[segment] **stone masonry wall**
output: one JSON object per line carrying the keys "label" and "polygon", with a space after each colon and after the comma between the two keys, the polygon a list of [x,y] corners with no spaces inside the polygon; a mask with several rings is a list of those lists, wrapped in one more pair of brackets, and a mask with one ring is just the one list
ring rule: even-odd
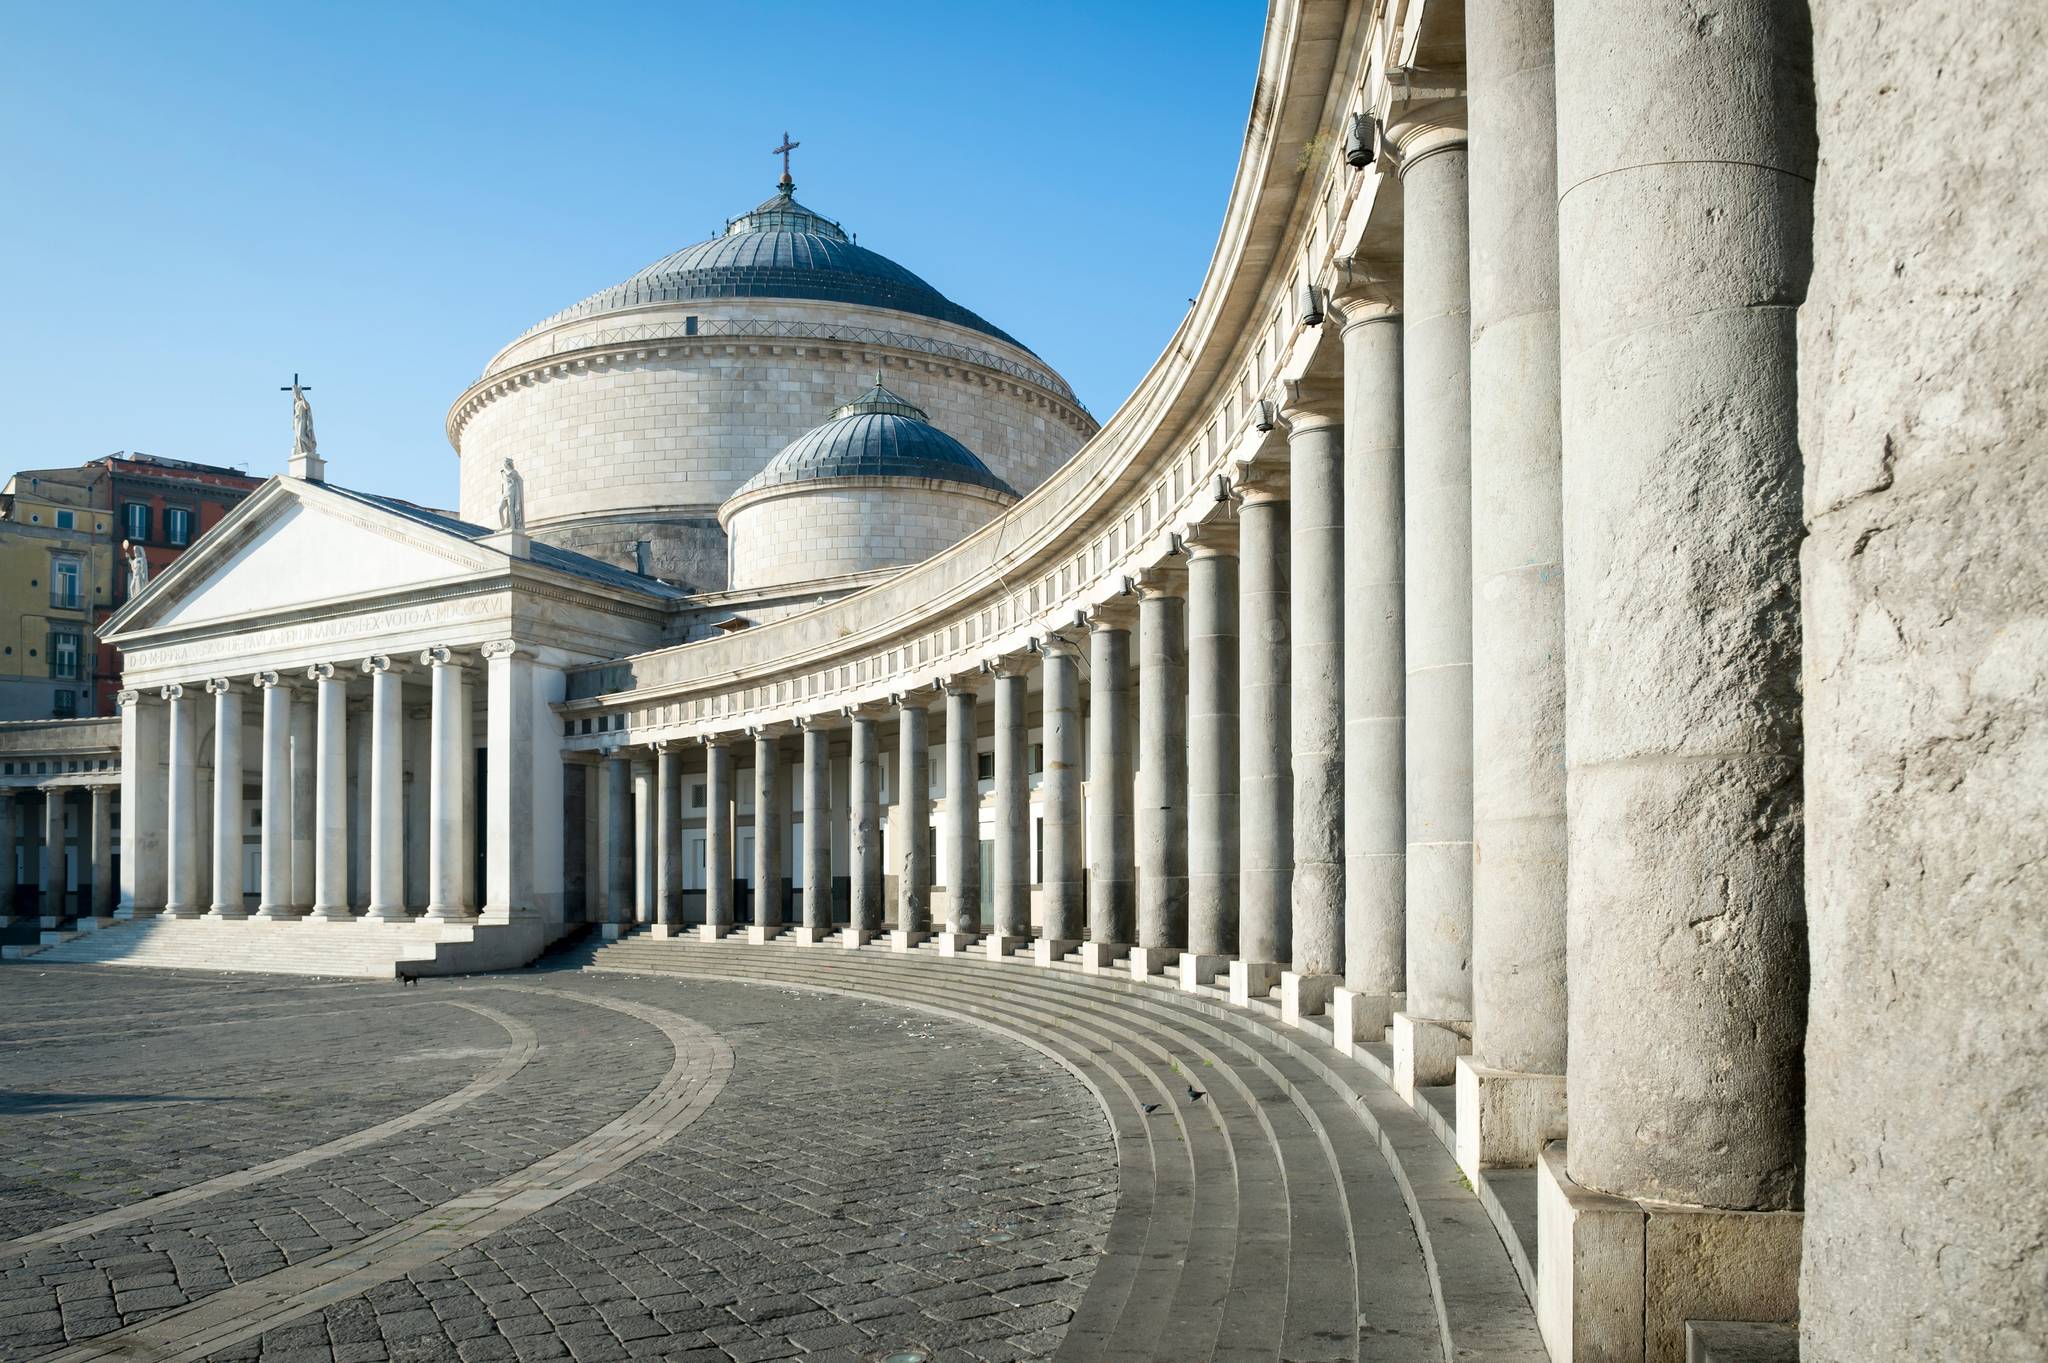
{"label": "stone masonry wall", "polygon": [[793,495],[752,502],[734,513],[728,526],[732,541],[732,588],[739,589],[781,585],[913,563],[937,553],[983,525],[1000,510],[996,501],[939,482],[918,486],[900,479],[885,483],[793,490]]}

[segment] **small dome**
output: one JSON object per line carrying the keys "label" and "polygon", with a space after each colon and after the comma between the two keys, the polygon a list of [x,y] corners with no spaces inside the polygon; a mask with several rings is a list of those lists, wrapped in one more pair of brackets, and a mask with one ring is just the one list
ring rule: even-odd
{"label": "small dome", "polygon": [[879,381],[858,399],[834,409],[831,419],[794,440],[733,494],[733,500],[770,488],[830,479],[867,478],[911,478],[943,481],[985,489],[1006,500],[1015,500],[1017,493],[959,441],[930,424],[927,413],[884,387]]}

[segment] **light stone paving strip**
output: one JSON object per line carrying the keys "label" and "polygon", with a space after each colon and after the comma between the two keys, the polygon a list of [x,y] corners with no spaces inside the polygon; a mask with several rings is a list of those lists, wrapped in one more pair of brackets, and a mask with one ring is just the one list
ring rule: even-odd
{"label": "light stone paving strip", "polygon": [[376,1143],[434,1121],[501,1087],[536,1055],[540,1045],[535,1031],[517,1018],[479,1005],[449,999],[452,1005],[482,1015],[504,1028],[514,1045],[490,1068],[457,1091],[392,1119],[297,1153],[106,1212],[0,1243],[0,1257],[41,1245],[57,1244],[137,1221],[150,1219],[213,1196],[243,1188]]}
{"label": "light stone paving strip", "polygon": [[659,1028],[674,1047],[675,1059],[664,1081],[632,1108],[591,1135],[509,1177],[442,1204],[357,1243],[212,1295],[196,1304],[46,1356],[55,1363],[78,1363],[107,1358],[196,1360],[348,1298],[475,1243],[607,1177],[670,1140],[705,1111],[723,1087],[734,1065],[732,1048],[712,1029],[666,1010],[564,990],[527,990],[583,1002],[634,1016]]}

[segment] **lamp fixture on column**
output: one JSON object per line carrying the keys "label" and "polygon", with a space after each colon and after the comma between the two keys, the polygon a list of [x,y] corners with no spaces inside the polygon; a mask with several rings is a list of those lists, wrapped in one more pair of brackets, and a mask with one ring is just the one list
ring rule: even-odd
{"label": "lamp fixture on column", "polygon": [[1304,281],[1299,296],[1299,320],[1303,326],[1318,327],[1324,322],[1324,297],[1322,292],[1314,283]]}
{"label": "lamp fixture on column", "polygon": [[1345,160],[1352,168],[1363,168],[1376,161],[1380,134],[1378,119],[1368,111],[1352,115],[1346,139]]}

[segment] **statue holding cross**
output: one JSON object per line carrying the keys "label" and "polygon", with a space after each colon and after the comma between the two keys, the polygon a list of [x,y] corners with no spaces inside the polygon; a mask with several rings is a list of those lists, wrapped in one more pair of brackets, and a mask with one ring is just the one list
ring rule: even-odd
{"label": "statue holding cross", "polygon": [[310,406],[305,396],[310,389],[300,383],[299,375],[295,372],[292,384],[279,390],[293,393],[293,441],[292,454],[294,458],[308,457],[317,455],[317,443]]}

